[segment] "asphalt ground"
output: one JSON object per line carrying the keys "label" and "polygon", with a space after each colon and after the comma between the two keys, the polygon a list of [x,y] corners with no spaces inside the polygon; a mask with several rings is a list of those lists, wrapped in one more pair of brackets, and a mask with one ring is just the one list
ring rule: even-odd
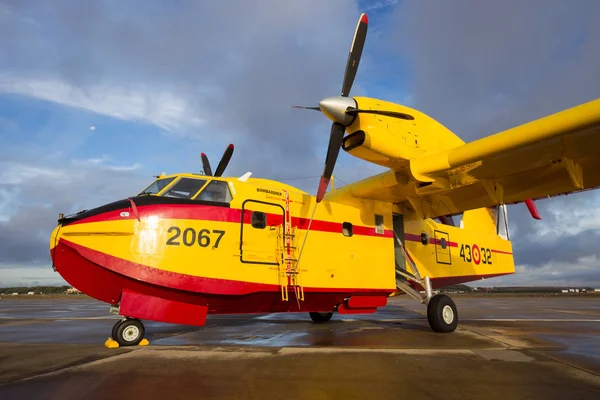
{"label": "asphalt ground", "polygon": [[600,296],[498,297],[458,297],[459,327],[453,334],[432,333],[425,317],[425,307],[406,297],[391,298],[387,306],[370,315],[335,315],[329,323],[315,325],[306,314],[239,315],[210,316],[205,327],[200,328],[143,321],[150,346],[107,349],[103,345],[118,317],[108,314],[108,305],[84,298],[60,299],[44,298],[32,299],[4,297],[0,300],[0,399],[130,398],[275,399],[396,399],[405,398],[432,399],[556,399],[561,398],[600,399]]}

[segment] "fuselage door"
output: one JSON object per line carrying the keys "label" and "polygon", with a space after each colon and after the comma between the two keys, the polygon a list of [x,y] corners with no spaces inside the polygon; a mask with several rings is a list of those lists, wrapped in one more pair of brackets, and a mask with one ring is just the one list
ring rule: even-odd
{"label": "fuselage door", "polygon": [[448,233],[435,230],[434,233],[435,243],[436,259],[437,263],[444,264],[451,264],[451,257],[449,241],[449,235]]}
{"label": "fuselage door", "polygon": [[279,265],[280,254],[283,244],[277,242],[282,240],[281,234],[284,220],[284,209],[282,205],[255,200],[245,200],[242,206],[241,227],[240,260],[244,263],[267,264]]}

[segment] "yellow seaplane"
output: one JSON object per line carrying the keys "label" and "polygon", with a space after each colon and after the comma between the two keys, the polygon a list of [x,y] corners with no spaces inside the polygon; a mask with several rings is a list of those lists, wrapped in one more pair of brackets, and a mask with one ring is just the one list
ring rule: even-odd
{"label": "yellow seaplane", "polygon": [[[238,177],[222,177],[234,149],[230,144],[214,173],[206,156],[202,153],[203,173],[181,173],[161,176],[135,196],[68,216],[59,215],[58,224],[50,236],[50,252],[55,270],[75,288],[110,305],[110,311],[123,317],[113,327],[112,338],[121,346],[139,344],[145,333],[141,319],[202,326],[208,314],[306,312],[314,322],[328,322],[334,313],[349,314],[373,313],[393,295],[407,294],[426,306],[429,324],[435,332],[453,332],[458,324],[458,311],[450,296],[433,292],[445,286],[515,273],[513,254],[507,226],[506,204],[526,203],[534,218],[540,218],[533,200],[599,187],[600,183],[600,100],[595,100],[496,134],[466,143],[434,119],[414,109],[373,98],[349,96],[366,38],[368,18],[362,13],[353,37],[340,96],[327,98],[314,107],[301,107],[319,111],[332,121],[328,150],[316,196],[277,181],[252,177],[250,172]],[[386,167],[383,173],[337,188],[328,189],[340,149],[365,161]]]}

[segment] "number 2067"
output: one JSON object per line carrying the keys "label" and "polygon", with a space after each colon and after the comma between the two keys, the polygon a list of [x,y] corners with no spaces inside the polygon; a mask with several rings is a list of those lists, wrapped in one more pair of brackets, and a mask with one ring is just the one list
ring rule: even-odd
{"label": "number 2067", "polygon": [[169,238],[166,243],[167,245],[178,246],[182,244],[185,246],[192,246],[196,244],[201,247],[207,247],[213,242],[213,248],[218,248],[225,231],[221,230],[215,230],[211,231],[207,229],[202,229],[197,232],[192,228],[187,228],[182,231],[179,227],[173,226],[168,229]]}

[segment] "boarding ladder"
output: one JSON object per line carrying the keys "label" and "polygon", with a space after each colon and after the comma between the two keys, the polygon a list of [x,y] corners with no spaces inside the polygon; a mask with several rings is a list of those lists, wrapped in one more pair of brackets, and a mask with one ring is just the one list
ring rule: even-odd
{"label": "boarding ladder", "polygon": [[[279,264],[279,282],[281,290],[282,300],[289,301],[289,288],[293,289],[298,302],[304,300],[304,294],[303,287],[300,282],[298,263],[299,262],[298,255],[297,236],[298,228],[292,226],[292,219],[289,205],[290,201],[288,192],[284,190],[285,196],[285,215],[284,224],[279,229],[278,243],[282,243],[282,248],[279,254],[282,254],[282,259]],[[300,308],[299,302],[298,307]]]}

